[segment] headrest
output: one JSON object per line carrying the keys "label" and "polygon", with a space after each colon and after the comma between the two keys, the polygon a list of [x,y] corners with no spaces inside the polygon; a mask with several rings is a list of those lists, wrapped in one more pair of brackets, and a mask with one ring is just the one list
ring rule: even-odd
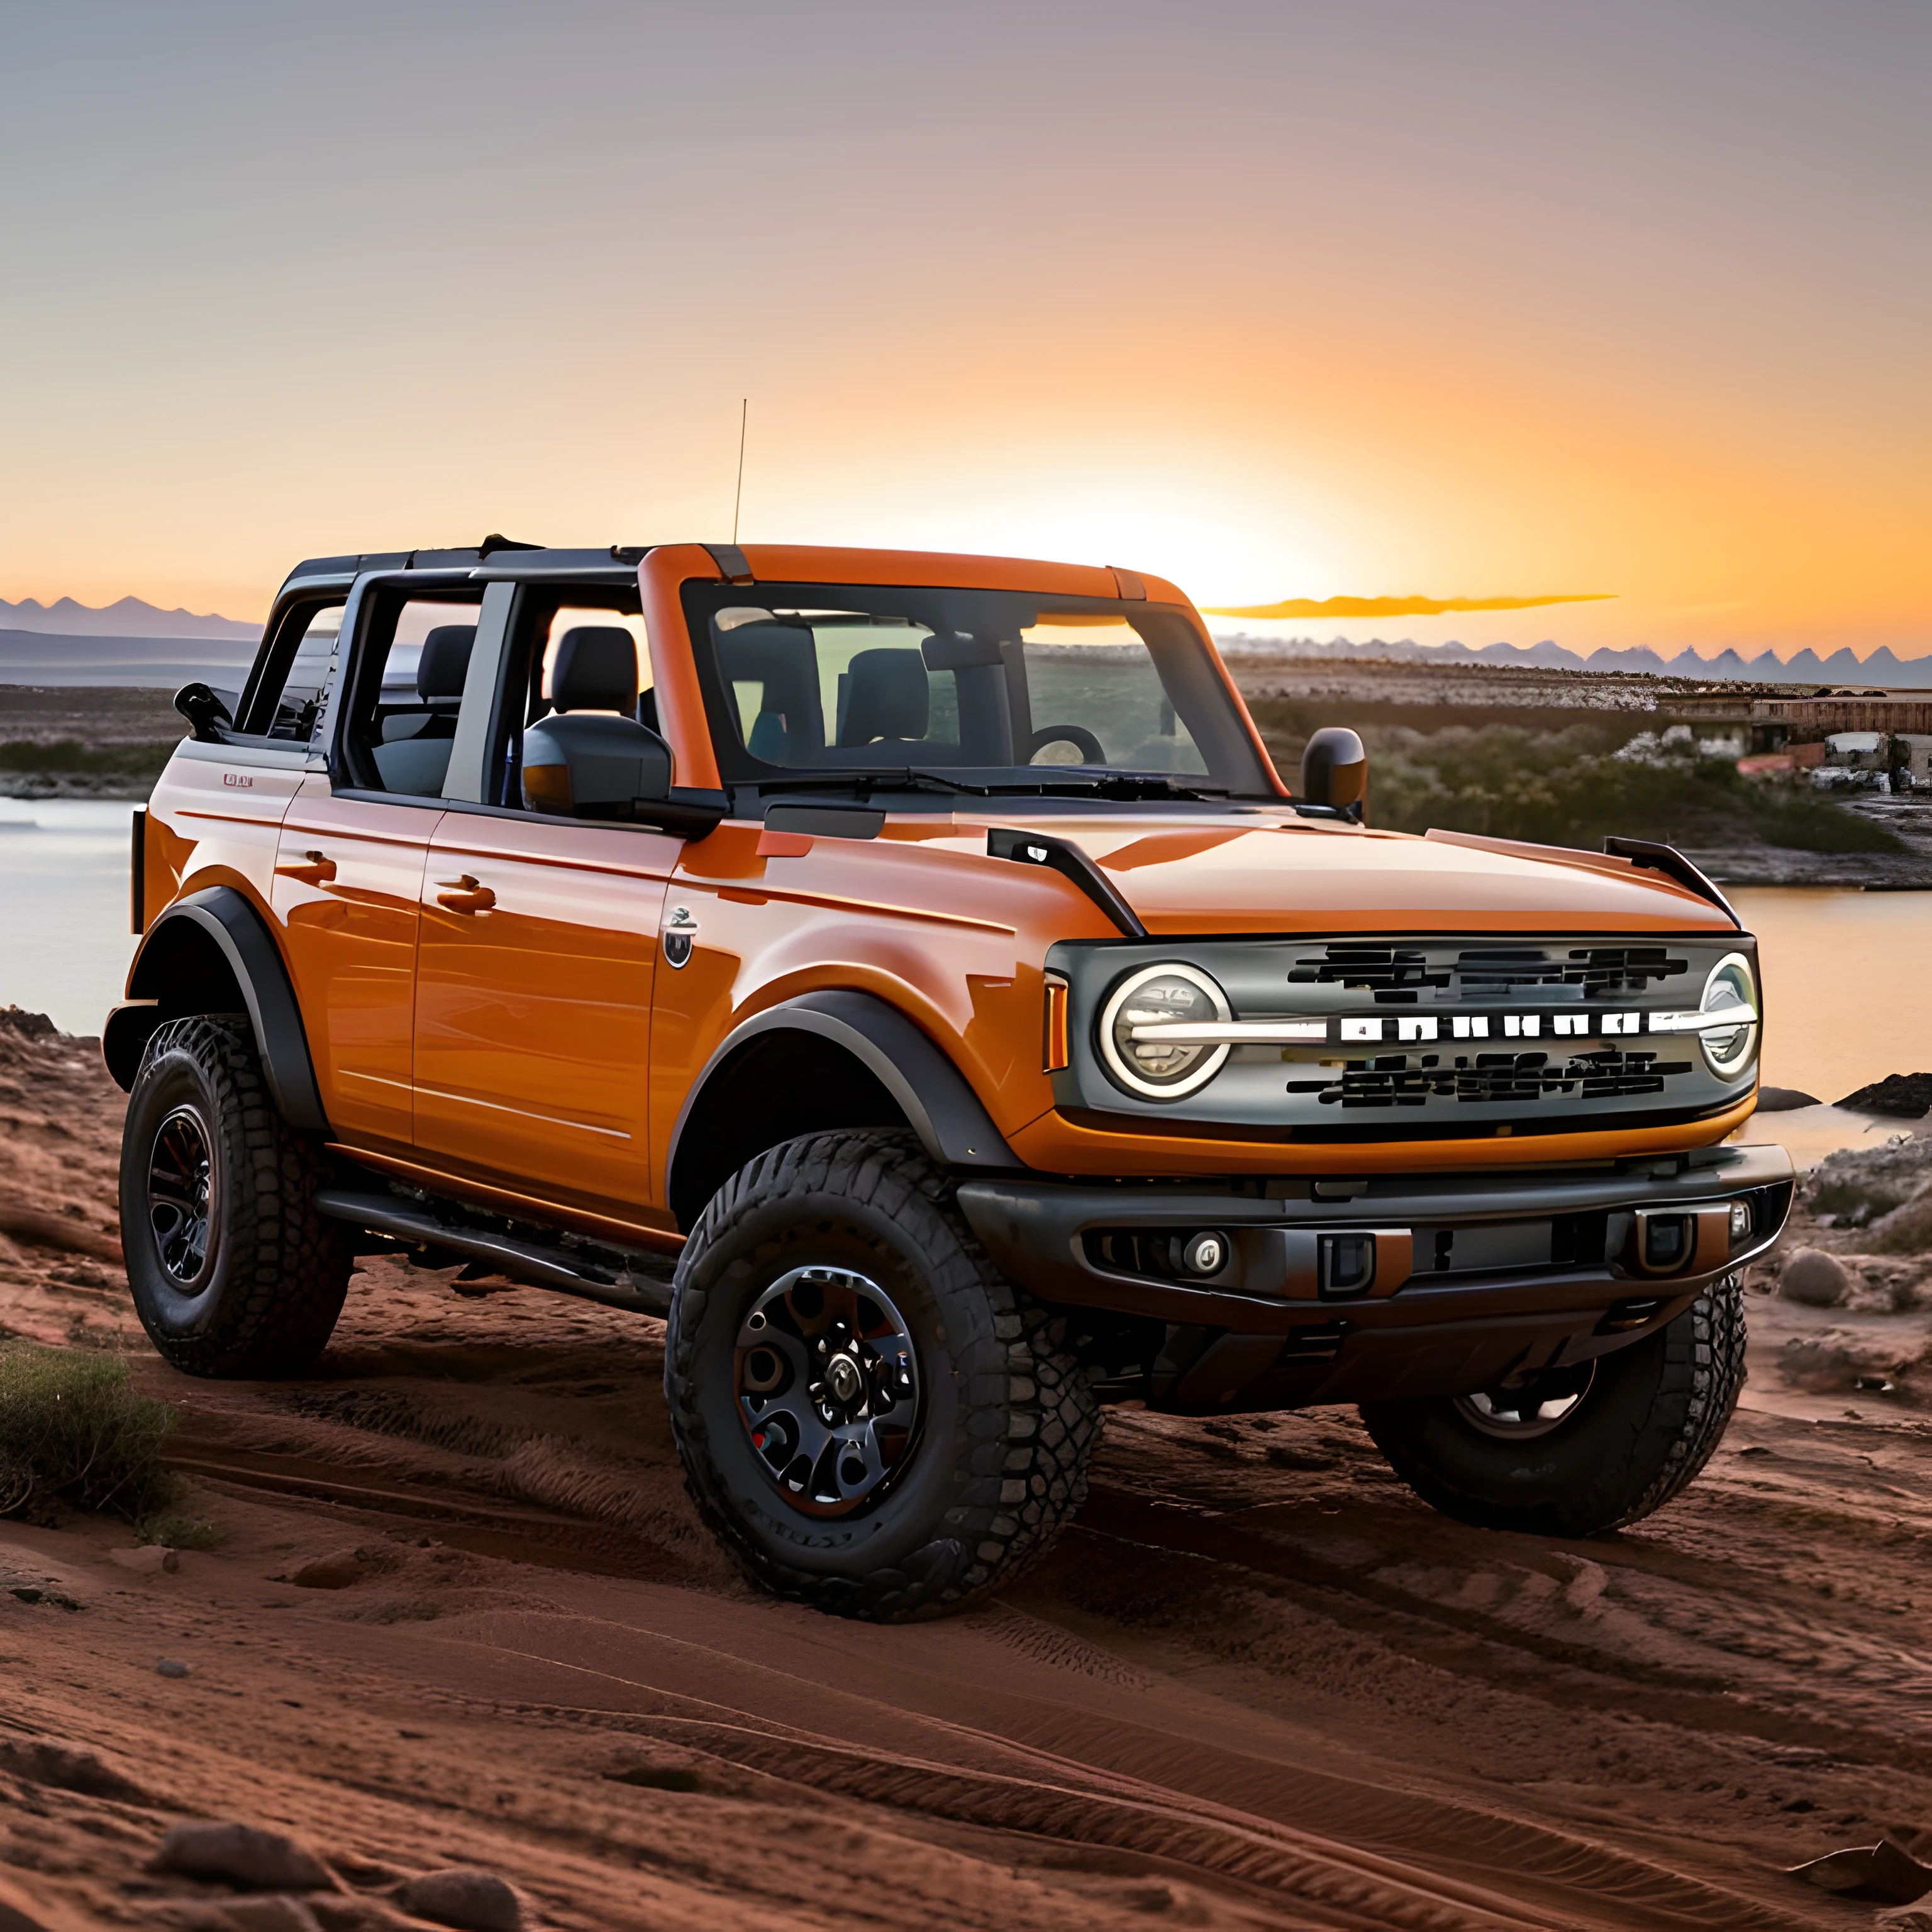
{"label": "headrest", "polygon": [[639,693],[638,664],[635,640],[629,630],[617,626],[579,626],[568,630],[560,641],[552,670],[550,702],[555,711],[634,711]]}
{"label": "headrest", "polygon": [[859,651],[850,661],[844,720],[838,736],[841,747],[862,746],[878,740],[923,740],[929,719],[929,684],[920,649],[886,647]]}
{"label": "headrest", "polygon": [[418,695],[425,700],[461,698],[476,634],[475,625],[438,626],[429,632],[423,644],[415,679]]}

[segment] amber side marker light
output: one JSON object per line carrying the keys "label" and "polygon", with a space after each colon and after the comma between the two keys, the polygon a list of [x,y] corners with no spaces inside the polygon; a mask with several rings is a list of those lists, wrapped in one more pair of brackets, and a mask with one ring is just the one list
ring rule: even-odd
{"label": "amber side marker light", "polygon": [[1048,974],[1045,980],[1043,1069],[1048,1072],[1066,1069],[1070,1064],[1068,1028],[1068,982],[1057,975]]}

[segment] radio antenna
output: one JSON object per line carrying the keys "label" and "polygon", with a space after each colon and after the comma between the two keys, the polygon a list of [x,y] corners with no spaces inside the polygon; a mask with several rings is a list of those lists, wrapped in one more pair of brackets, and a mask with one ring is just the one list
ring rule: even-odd
{"label": "radio antenna", "polygon": [[741,399],[741,430],[731,540],[734,547],[737,543],[742,496],[746,428],[748,420],[748,398]]}

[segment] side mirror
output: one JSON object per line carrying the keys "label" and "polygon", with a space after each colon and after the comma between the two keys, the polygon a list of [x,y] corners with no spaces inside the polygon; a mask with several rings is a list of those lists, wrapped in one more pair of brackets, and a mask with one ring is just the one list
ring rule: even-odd
{"label": "side mirror", "polygon": [[1346,810],[1357,806],[1366,795],[1368,771],[1367,754],[1359,734],[1346,728],[1326,728],[1316,731],[1308,741],[1302,759],[1300,790],[1303,800],[1308,803]]}
{"label": "side mirror", "polygon": [[223,729],[232,728],[233,718],[226,704],[208,685],[202,682],[193,682],[182,687],[174,697],[174,709],[189,722],[193,737],[201,742],[221,742]]}
{"label": "side mirror", "polygon": [[589,712],[551,715],[526,728],[521,768],[525,808],[558,814],[599,818],[630,818],[634,803],[665,800],[670,792],[671,760],[669,747],[659,735],[628,718]]}

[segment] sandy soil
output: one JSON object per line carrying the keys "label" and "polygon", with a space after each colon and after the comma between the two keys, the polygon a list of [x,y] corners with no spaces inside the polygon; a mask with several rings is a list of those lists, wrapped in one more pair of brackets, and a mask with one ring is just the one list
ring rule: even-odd
{"label": "sandy soil", "polygon": [[[112,1198],[120,1102],[85,1043],[0,1031],[0,1325],[19,1340],[124,1352],[140,1387],[179,1406],[182,1506],[224,1538],[163,1570],[122,1525],[83,1518],[0,1524],[0,1894],[46,1927],[354,1928],[408,1924],[390,1898],[411,1876],[454,1864],[499,1873],[521,1891],[529,1923],[567,1928],[1249,1927],[1476,1928],[1866,1926],[1876,1909],[1811,1890],[1782,1868],[1884,1833],[1932,1852],[1932,1697],[1924,1599],[1932,1534],[1932,1432],[1911,1375],[1876,1393],[1852,1384],[1922,1354],[1929,1318],[1881,1283],[1849,1310],[1761,1300],[1747,1403],[1708,1472],[1679,1503],[1630,1534],[1568,1544],[1479,1533],[1438,1518],[1392,1479],[1348,1411],[1200,1424],[1113,1411],[1085,1514],[1042,1570],[999,1600],[950,1622],[884,1630],[826,1619],[758,1596],[718,1556],[686,1502],[660,1399],[661,1326],[526,1289],[464,1294],[450,1276],[381,1261],[358,1277],[334,1343],[315,1376],[287,1385],[194,1383],[166,1370],[140,1336],[114,1256]],[[329,1862],[340,1888],[284,1906],[148,1869],[164,1832],[193,1817],[234,1819],[290,1834]]]}

